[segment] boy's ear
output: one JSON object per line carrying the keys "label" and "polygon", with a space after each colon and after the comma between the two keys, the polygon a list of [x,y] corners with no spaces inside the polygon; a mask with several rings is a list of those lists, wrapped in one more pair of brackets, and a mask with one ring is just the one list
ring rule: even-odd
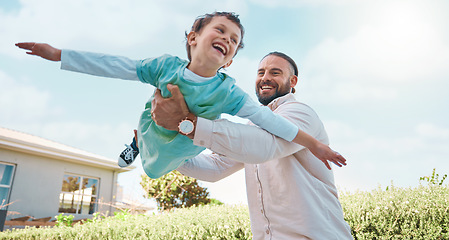
{"label": "boy's ear", "polygon": [[228,67],[232,64],[233,60],[232,59],[224,65],[223,68],[227,68]]}
{"label": "boy's ear", "polygon": [[197,35],[196,32],[192,31],[187,35],[187,41],[190,46],[195,46],[196,44],[196,39]]}

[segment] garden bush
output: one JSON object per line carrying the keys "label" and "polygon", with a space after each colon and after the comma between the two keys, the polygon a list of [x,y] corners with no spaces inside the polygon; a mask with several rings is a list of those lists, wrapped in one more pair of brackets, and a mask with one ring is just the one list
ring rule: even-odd
{"label": "garden bush", "polygon": [[15,239],[19,240],[38,239],[70,239],[89,240],[106,239],[110,240],[135,239],[174,239],[251,239],[252,235],[250,229],[249,214],[246,206],[208,205],[190,208],[177,209],[157,215],[145,216],[147,215],[133,215],[126,212],[120,212],[115,214],[115,216],[103,218],[99,217],[81,224],[76,224],[72,227],[67,227],[64,223],[60,226],[51,228],[47,227],[40,228],[30,227],[23,229],[10,230],[0,233],[0,239]]}
{"label": "garden bush", "polygon": [[[118,212],[112,217],[100,217],[97,213],[92,220],[69,227],[65,224],[51,228],[37,228],[31,227],[0,233],[0,239],[153,239],[251,239],[252,235],[250,229],[249,215],[247,206],[207,205],[195,207],[171,210],[158,215],[135,215],[125,212]],[[351,227],[354,239],[367,239],[371,240],[388,239],[449,239],[449,186],[440,184],[432,184],[430,181],[428,186],[420,186],[413,188],[402,188],[390,186],[384,190],[380,188],[367,192],[345,193],[339,194],[345,216],[345,219]]]}
{"label": "garden bush", "polygon": [[420,186],[413,188],[401,188],[390,186],[385,190],[377,189],[370,192],[358,192],[351,194],[341,194],[341,201],[346,220],[351,227],[354,239],[449,239],[449,187],[432,184],[428,186]]}

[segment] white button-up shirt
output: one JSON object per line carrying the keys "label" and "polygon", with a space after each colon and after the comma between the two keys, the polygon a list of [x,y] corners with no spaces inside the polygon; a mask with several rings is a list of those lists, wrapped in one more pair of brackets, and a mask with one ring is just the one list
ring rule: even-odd
{"label": "white button-up shirt", "polygon": [[[215,154],[202,154],[190,160],[178,169],[181,173],[206,181],[217,181],[243,168],[245,169],[248,204],[249,208],[252,232],[254,239],[316,239],[320,240],[343,239],[352,239],[350,227],[344,220],[343,214],[334,182],[333,172],[329,169],[307,149],[300,145],[278,138],[255,126],[233,123],[223,119],[213,121],[198,118],[195,134],[194,143],[211,149]],[[328,144],[328,138],[322,123],[314,111],[306,105],[296,101],[292,93],[274,100],[268,105],[271,109],[294,123],[302,130],[324,143]]]}

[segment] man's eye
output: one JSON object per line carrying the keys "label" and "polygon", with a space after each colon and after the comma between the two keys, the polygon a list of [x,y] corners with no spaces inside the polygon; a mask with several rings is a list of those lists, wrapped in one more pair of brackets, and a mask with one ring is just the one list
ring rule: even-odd
{"label": "man's eye", "polygon": [[219,28],[216,29],[221,33],[224,33],[223,29]]}

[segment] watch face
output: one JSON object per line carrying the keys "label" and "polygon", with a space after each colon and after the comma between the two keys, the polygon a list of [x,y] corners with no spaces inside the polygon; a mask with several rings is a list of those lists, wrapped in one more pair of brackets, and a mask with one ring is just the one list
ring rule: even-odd
{"label": "watch face", "polygon": [[193,131],[194,127],[193,122],[189,120],[183,120],[179,125],[179,131],[183,134],[187,135],[191,133]]}

